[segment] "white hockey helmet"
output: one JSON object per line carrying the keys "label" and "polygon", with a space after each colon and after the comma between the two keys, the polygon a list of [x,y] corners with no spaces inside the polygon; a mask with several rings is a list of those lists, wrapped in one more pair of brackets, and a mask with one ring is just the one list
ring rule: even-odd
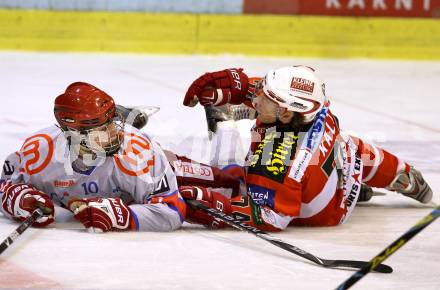
{"label": "white hockey helmet", "polygon": [[292,66],[290,67],[284,67],[269,71],[262,81],[262,88],[267,97],[274,101],[281,107],[285,108],[290,111],[297,112],[303,115],[305,122],[311,122],[323,106],[327,99],[325,95],[325,85],[316,75],[312,68],[305,66]]}

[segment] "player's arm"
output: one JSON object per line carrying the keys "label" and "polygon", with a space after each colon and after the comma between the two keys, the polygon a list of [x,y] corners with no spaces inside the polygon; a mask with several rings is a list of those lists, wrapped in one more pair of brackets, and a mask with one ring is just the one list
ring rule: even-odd
{"label": "player's arm", "polygon": [[170,231],[179,228],[183,221],[186,206],[177,189],[176,178],[162,151],[158,146],[142,136],[135,136],[136,140],[133,144],[138,155],[143,157],[138,159],[115,156],[116,167],[112,177],[121,189],[129,193],[133,201],[128,204],[119,198],[91,198],[71,201],[68,205],[69,209],[74,213],[75,218],[81,222],[90,232],[123,231],[129,230],[140,231]]}
{"label": "player's arm", "polygon": [[[184,199],[192,199],[197,200],[203,203],[207,206],[215,209],[226,214],[234,216],[236,219],[249,225],[267,231],[279,231],[285,229],[293,218],[293,217],[277,213],[267,206],[262,206],[257,204],[248,196],[237,196],[230,199],[220,193],[204,187],[196,186],[181,186],[180,191]],[[223,228],[225,224],[216,220],[205,212],[188,206],[187,210],[186,221],[207,226],[213,228]]]}
{"label": "player's arm", "polygon": [[184,209],[178,209],[185,206],[183,202],[176,201],[179,197],[178,192],[164,196],[156,196],[148,200],[146,204],[137,203],[128,205],[120,198],[93,198],[73,199],[69,201],[68,208],[74,213],[74,217],[85,226],[88,231],[98,233],[112,231],[169,231],[177,229],[181,226],[183,219]]}
{"label": "player's arm", "polygon": [[113,231],[171,231],[177,229],[182,225],[185,205],[177,191],[166,196],[156,196],[148,200],[146,204],[133,204],[127,205],[121,198],[87,198],[70,200],[67,207],[74,213],[74,217],[85,226],[88,231],[98,233]]}
{"label": "player's arm", "polygon": [[111,231],[124,231],[134,229],[134,217],[132,212],[126,204],[119,198],[109,198],[93,197],[95,198],[71,199],[67,205],[68,209],[73,212],[75,219],[82,223],[89,232],[101,233]]}
{"label": "player's arm", "polygon": [[252,225],[263,230],[272,231],[277,231],[284,230],[290,223],[294,219],[300,215],[302,191],[301,184],[287,177],[281,181],[268,178],[267,173],[258,172],[249,173],[249,170],[246,176],[247,196],[240,198],[235,198],[231,203],[232,210],[233,214],[240,215],[244,218]]}
{"label": "player's arm", "polygon": [[130,207],[136,213],[137,221],[137,230],[142,231],[168,231],[180,228],[184,220],[186,212],[186,204],[180,194],[178,189],[176,176],[160,148],[156,148],[155,155],[155,166],[154,170],[155,180],[153,193],[152,191],[143,195],[144,204],[132,204]]}
{"label": "player's arm", "polygon": [[25,181],[24,170],[18,170],[23,167],[21,163],[21,157],[19,152],[15,152],[11,154],[5,159],[5,160],[3,164],[2,171],[0,178],[0,184],[4,182],[9,181],[13,183],[24,183]]}
{"label": "player's arm", "polygon": [[[198,186],[184,186],[180,187],[180,192],[185,199],[194,199],[204,203],[207,206],[218,210],[227,214],[233,215],[237,219],[254,227],[267,231],[277,231],[284,230],[295,217],[299,216],[301,204],[301,185],[291,180],[283,184],[272,183],[266,178],[253,174],[247,176],[247,196],[237,196],[230,199],[211,189]],[[204,212],[199,210],[188,207],[186,220],[190,222],[206,225],[210,227],[221,227],[225,225],[218,222]]]}

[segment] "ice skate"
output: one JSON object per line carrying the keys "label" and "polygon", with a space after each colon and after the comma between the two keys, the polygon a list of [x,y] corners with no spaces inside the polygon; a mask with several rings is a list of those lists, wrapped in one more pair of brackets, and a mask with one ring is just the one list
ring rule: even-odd
{"label": "ice skate", "polygon": [[420,172],[413,167],[411,167],[409,173],[403,171],[398,173],[387,189],[393,191],[398,192],[404,195],[414,199],[420,202],[425,204],[430,202],[433,194],[431,189],[427,183],[422,176]]}

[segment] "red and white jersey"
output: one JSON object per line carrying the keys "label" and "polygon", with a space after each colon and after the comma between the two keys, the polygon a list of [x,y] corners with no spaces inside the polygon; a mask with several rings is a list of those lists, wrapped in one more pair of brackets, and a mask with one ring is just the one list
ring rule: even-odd
{"label": "red and white jersey", "polygon": [[176,177],[159,145],[154,142],[144,133],[126,124],[124,134],[124,142],[117,154],[110,157],[105,156],[94,159],[85,157],[83,162],[75,156],[64,134],[58,127],[54,126],[44,129],[26,139],[20,150],[11,154],[7,157],[1,179],[5,181],[10,179],[14,183],[27,183],[48,194],[56,205],[64,207],[70,198],[107,197],[120,197],[131,209],[135,218],[135,223],[132,228],[136,230],[147,231],[151,230],[162,231],[178,228],[182,224],[186,206],[178,191]]}
{"label": "red and white jersey", "polygon": [[290,224],[316,226],[331,226],[344,222],[351,212],[357,200],[359,194],[363,167],[361,159],[356,156],[357,148],[350,136],[341,135],[337,121],[328,108],[328,102],[318,114],[313,122],[306,128],[307,132],[294,132],[290,126],[268,126],[257,123],[252,130],[258,140],[252,143],[248,159],[246,179],[247,193],[255,203],[262,206],[262,217],[265,222],[279,229],[283,229]]}

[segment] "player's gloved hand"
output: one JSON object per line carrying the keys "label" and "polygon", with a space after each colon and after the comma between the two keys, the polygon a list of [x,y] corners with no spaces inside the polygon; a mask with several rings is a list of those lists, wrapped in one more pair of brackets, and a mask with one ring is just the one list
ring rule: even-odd
{"label": "player's gloved hand", "polygon": [[74,217],[84,225],[89,232],[100,233],[110,231],[119,231],[128,230],[132,221],[132,215],[130,209],[124,204],[120,198],[98,198],[71,199],[68,203],[68,208],[74,213]]}
{"label": "player's gloved hand", "polygon": [[3,212],[12,218],[17,220],[22,221],[32,214],[32,212],[39,208],[43,211],[44,215],[36,220],[33,226],[38,227],[43,227],[48,225],[54,221],[54,207],[53,203],[48,195],[32,186],[24,183],[12,184],[10,181],[0,184],[0,192],[3,192],[2,199],[2,206]]}
{"label": "player's gloved hand", "polygon": [[193,82],[186,92],[183,104],[186,106],[195,106],[198,100],[203,106],[211,105],[218,106],[226,104],[240,104],[244,102],[248,90],[249,82],[248,76],[243,71],[243,69],[233,68],[215,72],[206,73]]}
{"label": "player's gloved hand", "polygon": [[[210,191],[203,187],[193,186],[179,186],[179,191],[184,199],[190,199],[197,200],[212,208],[216,209],[227,214],[231,214],[231,207],[230,200],[226,197],[220,193],[214,191]],[[209,215],[197,209],[194,209],[188,204],[186,214],[186,221],[199,224],[205,225],[209,227],[216,228],[221,228],[225,226],[224,222],[219,222]]]}

